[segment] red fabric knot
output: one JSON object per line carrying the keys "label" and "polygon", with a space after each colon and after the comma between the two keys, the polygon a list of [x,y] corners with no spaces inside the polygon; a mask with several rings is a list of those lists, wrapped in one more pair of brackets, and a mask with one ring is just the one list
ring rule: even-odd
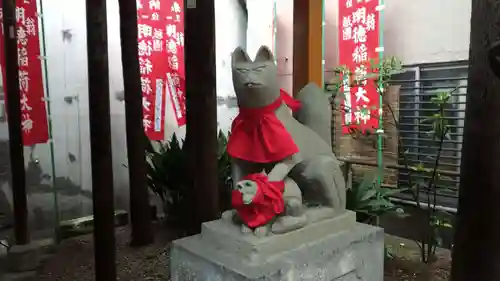
{"label": "red fabric knot", "polygon": [[284,90],[282,89],[280,89],[280,96],[288,107],[294,112],[298,111],[301,107],[302,106],[300,102],[300,101],[295,99]]}
{"label": "red fabric knot", "polygon": [[245,177],[243,180],[249,180],[255,182],[257,185],[257,191],[255,196],[250,204],[244,204],[242,193],[238,190],[232,190],[232,206],[246,225],[251,228],[255,228],[266,224],[272,220],[277,215],[282,213],[285,209],[283,195],[285,186],[284,181],[274,182],[269,182],[267,176],[259,173],[257,174],[251,174]]}
{"label": "red fabric knot", "polygon": [[300,151],[293,140],[293,139],[279,119],[276,116],[275,112],[283,102],[293,110],[299,109],[301,104],[290,96],[283,90],[280,90],[280,97],[270,104],[260,108],[246,108],[240,107],[239,113],[233,121],[230,135],[227,147],[228,154],[232,157],[256,163],[271,163],[280,161]]}

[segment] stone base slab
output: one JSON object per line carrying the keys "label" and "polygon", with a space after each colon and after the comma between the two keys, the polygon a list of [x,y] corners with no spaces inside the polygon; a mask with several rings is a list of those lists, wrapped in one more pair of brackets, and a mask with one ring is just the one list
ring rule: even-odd
{"label": "stone base slab", "polygon": [[[252,280],[275,281],[383,281],[384,241],[383,229],[354,222],[350,223],[352,213],[348,212],[344,217],[340,216],[306,226],[300,235],[292,234],[300,230],[288,233],[293,236],[277,235],[259,239],[255,237],[245,236],[228,229],[229,226],[217,221],[204,224],[202,234],[174,241],[171,253],[171,261],[170,268],[172,281],[248,281]],[[328,226],[332,227],[330,232],[323,232]],[[226,233],[218,238],[214,233]]]}

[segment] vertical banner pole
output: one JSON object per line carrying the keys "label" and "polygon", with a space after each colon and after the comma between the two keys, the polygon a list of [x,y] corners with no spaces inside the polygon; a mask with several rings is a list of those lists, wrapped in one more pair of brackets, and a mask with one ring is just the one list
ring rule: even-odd
{"label": "vertical banner pole", "polygon": [[273,39],[273,45],[272,49],[273,51],[273,55],[275,59],[275,63],[276,65],[278,64],[277,53],[277,12],[277,0],[274,0],[273,9],[273,21],[272,32],[273,36],[272,41]]}
{"label": "vertical banner pole", "polygon": [[52,178],[52,187],[54,199],[55,225],[56,238],[56,242],[59,243],[61,238],[58,234],[58,230],[61,222],[60,216],[58,195],[56,183],[56,171],[55,164],[54,147],[52,125],[51,104],[49,88],[47,72],[46,46],[45,37],[45,33],[43,15],[44,17],[43,8],[43,1],[39,0],[38,2],[40,14],[39,17],[39,22],[41,53],[41,58],[43,61],[42,71],[45,84],[44,91],[45,89],[45,97],[47,112],[48,133],[49,139],[50,155]]}
{"label": "vertical banner pole", "polygon": [[325,83],[325,67],[326,63],[325,56],[325,32],[326,18],[325,7],[326,1],[324,0],[322,0],[322,37],[321,35],[322,41],[322,60],[321,79],[321,84],[320,86],[326,90]]}
{"label": "vertical banner pole", "polygon": [[[382,182],[383,164],[383,138],[382,136],[384,132],[383,123],[383,91],[384,91],[382,82],[380,78],[378,80],[379,104],[379,124],[377,132],[377,163],[379,172],[378,175],[378,185],[380,186]],[[383,7],[384,3],[384,0],[379,0],[379,47],[378,51],[379,55],[379,64],[381,69],[383,61],[384,54],[383,41],[384,19],[384,11]]]}

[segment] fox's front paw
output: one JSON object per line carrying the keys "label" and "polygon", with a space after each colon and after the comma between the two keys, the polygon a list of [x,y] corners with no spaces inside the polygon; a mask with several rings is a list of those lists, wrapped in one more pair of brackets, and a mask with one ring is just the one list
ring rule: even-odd
{"label": "fox's front paw", "polygon": [[294,199],[289,199],[286,203],[286,215],[290,216],[297,217],[301,216],[303,213],[303,206],[302,202],[298,199],[292,198]]}
{"label": "fox's front paw", "polygon": [[244,234],[248,234],[253,232],[252,229],[251,229],[247,226],[244,224],[242,224],[241,227],[241,232]]}
{"label": "fox's front paw", "polygon": [[222,220],[229,221],[233,221],[234,219],[234,218],[236,211],[234,210],[227,210],[222,213],[222,217],[221,215]]}
{"label": "fox's front paw", "polygon": [[254,231],[254,233],[256,236],[261,238],[262,237],[268,236],[268,235],[270,231],[270,227],[267,225],[259,227],[257,227]]}

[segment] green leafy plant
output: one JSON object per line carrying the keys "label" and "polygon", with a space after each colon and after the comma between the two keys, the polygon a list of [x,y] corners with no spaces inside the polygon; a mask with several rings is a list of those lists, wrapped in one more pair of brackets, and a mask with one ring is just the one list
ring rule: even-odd
{"label": "green leafy plant", "polygon": [[[352,71],[346,66],[340,66],[333,69],[333,77],[326,85],[326,91],[330,93],[334,98],[336,105],[340,105],[345,98],[345,93],[341,90],[344,84],[352,88],[363,84],[368,80],[375,84],[377,91],[380,95],[384,95],[389,85],[390,80],[394,74],[403,73],[402,62],[395,57],[388,57],[379,63],[375,60],[370,60],[368,67],[361,67],[354,71]],[[342,107],[341,110],[345,112],[349,112],[351,108]]]}
{"label": "green leafy plant", "polygon": [[[450,92],[441,92],[431,99],[431,103],[435,106],[435,112],[422,122],[430,123],[432,128],[428,133],[437,147],[437,152],[430,165],[419,164],[414,166],[408,158],[408,151],[400,138],[398,138],[399,148],[403,166],[409,173],[407,190],[413,195],[412,199],[419,210],[423,211],[425,220],[421,238],[417,243],[421,251],[421,260],[425,263],[433,261],[435,257],[436,249],[442,242],[439,230],[444,227],[451,228],[450,218],[451,214],[437,209],[437,190],[445,187],[437,184],[441,181],[441,175],[438,171],[444,140],[449,137],[449,127],[445,115],[445,111],[452,94],[456,89]],[[350,108],[339,106],[346,95],[341,91],[343,83],[354,87],[369,79],[375,84],[387,110],[392,125],[399,131],[400,125],[395,111],[390,104],[386,102],[385,95],[390,85],[390,81],[393,75],[404,72],[401,62],[392,57],[384,60],[377,64],[372,60],[368,71],[357,72],[351,72],[347,67],[343,66],[334,69],[334,77],[327,86],[327,90],[331,92],[337,106],[336,109],[344,112],[350,112]],[[367,206],[375,204],[378,198],[374,195],[376,187],[372,188],[374,184],[372,180],[365,179],[361,184],[354,185],[348,204],[359,213],[369,213],[364,216],[369,219],[375,217],[373,210],[367,211],[357,206]],[[349,134],[354,138],[369,137],[365,133],[354,129]],[[423,180],[415,180],[411,175],[416,173],[427,175],[429,179]],[[376,111],[371,108],[371,118],[378,118]],[[425,203],[422,203],[422,196],[427,196]],[[403,189],[398,189],[400,193]]]}
{"label": "green leafy plant", "polygon": [[[445,112],[450,100],[452,94],[457,88],[449,92],[440,92],[431,98],[431,103],[435,106],[435,110],[431,116],[421,122],[431,124],[431,130],[427,132],[437,148],[437,152],[435,156],[430,158],[434,160],[429,166],[422,163],[413,167],[407,155],[408,151],[400,138],[398,140],[402,156],[403,164],[407,170],[422,174],[429,176],[427,180],[420,179],[414,183],[410,173],[409,176],[409,190],[418,209],[424,212],[425,226],[420,241],[416,241],[420,248],[421,252],[421,261],[425,263],[431,262],[435,260],[436,248],[442,244],[442,240],[440,236],[440,229],[444,227],[451,228],[451,224],[450,220],[451,214],[443,211],[437,210],[437,190],[444,187],[437,185],[441,180],[439,169],[442,152],[445,139],[450,138],[449,131],[448,120],[446,119]],[[378,68],[375,64],[372,64],[372,73],[378,73],[377,80],[378,91],[382,96],[384,103],[392,119],[394,125],[399,131],[399,120],[397,120],[395,112],[389,103],[385,103],[385,94],[393,75],[404,72],[402,65],[395,57],[382,61]],[[426,195],[426,203],[422,204],[422,190]]]}
{"label": "green leafy plant", "polygon": [[[448,228],[452,228],[450,220],[451,214],[437,209],[437,205],[438,189],[444,188],[437,184],[441,178],[439,171],[440,162],[445,139],[450,138],[449,133],[450,128],[445,115],[445,110],[451,97],[451,93],[457,89],[450,92],[441,92],[431,98],[431,102],[435,107],[435,112],[429,117],[421,122],[431,124],[431,130],[427,132],[431,137],[437,148],[436,156],[432,157],[434,161],[427,168],[424,162],[410,168],[412,171],[427,175],[429,178],[426,180],[423,179],[416,182],[411,189],[417,208],[423,210],[426,228],[422,232],[421,239],[416,243],[420,246],[421,262],[428,263],[436,260],[436,249],[443,243],[440,234],[440,229],[444,227]],[[424,204],[422,202],[422,194],[427,197]]]}
{"label": "green leafy plant", "polygon": [[233,187],[233,182],[231,168],[231,160],[227,150],[228,137],[221,131],[219,131],[218,140],[218,172],[219,186],[220,200],[221,212],[231,208],[231,191]]}
{"label": "green leafy plant", "polygon": [[160,197],[163,203],[164,211],[168,219],[175,221],[181,219],[185,207],[190,186],[187,180],[188,176],[186,173],[186,165],[187,157],[178,138],[174,134],[171,140],[165,143],[159,142],[149,142],[146,150],[147,164],[147,180],[149,188]]}
{"label": "green leafy plant", "polygon": [[[386,104],[384,97],[389,87],[389,81],[393,75],[403,72],[401,61],[394,57],[390,57],[378,62],[372,59],[367,67],[360,67],[353,71],[349,70],[346,66],[341,66],[334,69],[334,77],[327,86],[327,90],[331,92],[334,97],[335,105],[341,105],[346,93],[342,92],[342,86],[356,87],[366,83],[374,83],[376,87],[378,94],[382,96],[385,106]],[[347,195],[347,204],[349,209],[357,212],[359,217],[368,222],[375,220],[378,225],[378,219],[382,214],[398,210],[401,215],[402,209],[395,206],[389,199],[389,197],[405,190],[398,188],[390,188],[382,187],[378,179],[384,171],[380,170],[375,173],[366,174],[361,182],[354,183]],[[372,142],[374,148],[377,148],[376,144],[377,134],[383,134],[376,128],[372,131],[361,131],[355,128],[350,128],[350,136],[354,139],[365,139]],[[367,109],[365,113],[371,115],[371,118],[379,118],[377,107]],[[352,109],[344,105],[334,108],[344,113],[350,112]]]}
{"label": "green leafy plant", "polygon": [[365,223],[372,223],[380,216],[389,212],[396,212],[401,213],[402,209],[397,207],[396,205],[389,200],[390,196],[394,195],[405,190],[402,189],[381,187],[377,182],[377,173],[367,173],[361,182],[354,182],[351,188],[347,190],[346,205],[347,209],[357,212],[358,221]]}
{"label": "green leafy plant", "polygon": [[[166,216],[168,220],[176,222],[183,219],[183,215],[190,212],[188,198],[191,186],[189,179],[189,175],[186,169],[187,165],[187,152],[182,143],[174,134],[171,140],[167,142],[149,142],[146,150],[147,166],[147,175],[148,187],[161,198]],[[232,182],[229,156],[226,151],[227,137],[221,132],[219,132],[218,139],[218,174],[220,197],[221,205],[222,209],[228,208],[230,197],[229,197],[232,186]]]}
{"label": "green leafy plant", "polygon": [[[382,187],[378,184],[377,173],[366,173],[362,181],[360,182],[353,182],[352,187],[347,190],[346,199],[346,208],[356,212],[357,221],[359,222],[378,225],[380,216],[392,212],[400,216],[406,216],[402,208],[399,207],[390,201],[390,196],[394,195],[403,191],[403,189]],[[391,249],[386,246],[384,249],[384,254],[385,258],[389,259],[393,257]]]}

